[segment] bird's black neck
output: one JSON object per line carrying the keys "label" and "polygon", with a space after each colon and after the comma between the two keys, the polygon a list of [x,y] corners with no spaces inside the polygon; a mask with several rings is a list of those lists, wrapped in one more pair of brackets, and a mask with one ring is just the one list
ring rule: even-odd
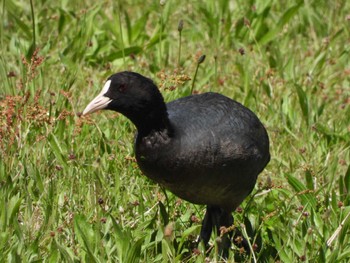
{"label": "bird's black neck", "polygon": [[138,134],[143,137],[148,136],[150,133],[155,132],[162,132],[166,131],[170,134],[172,131],[165,104],[157,108],[152,109],[152,111],[145,113],[140,119],[140,115],[134,116],[127,116],[134,124],[138,130]]}

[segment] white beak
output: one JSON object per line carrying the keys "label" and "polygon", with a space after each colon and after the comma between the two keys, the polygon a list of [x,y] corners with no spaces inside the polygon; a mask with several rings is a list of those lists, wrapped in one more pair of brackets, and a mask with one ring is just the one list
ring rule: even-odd
{"label": "white beak", "polygon": [[86,107],[83,112],[82,115],[86,115],[97,111],[102,109],[106,108],[108,104],[113,100],[108,97],[104,96],[107,92],[110,86],[111,82],[111,80],[108,80],[105,84],[102,90],[99,94],[99,95],[94,98]]}

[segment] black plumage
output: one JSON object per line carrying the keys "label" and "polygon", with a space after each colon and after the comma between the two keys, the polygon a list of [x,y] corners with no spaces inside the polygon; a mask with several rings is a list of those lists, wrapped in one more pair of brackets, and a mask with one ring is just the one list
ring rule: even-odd
{"label": "black plumage", "polygon": [[[258,175],[265,167],[270,160],[268,135],[264,127],[254,113],[236,101],[216,93],[207,93],[185,97],[165,104],[162,96],[153,81],[139,74],[131,72],[121,72],[110,76],[101,92],[86,108],[82,114],[87,114],[100,109],[110,109],[121,113],[131,120],[137,128],[137,135],[135,141],[135,152],[138,165],[145,175],[180,197],[192,203],[207,205],[207,211],[203,223],[200,238],[207,244],[214,226],[218,232],[221,226],[230,226],[233,222],[231,212],[244,200],[254,187]],[[230,241],[227,236],[221,246],[222,255],[227,256]]]}

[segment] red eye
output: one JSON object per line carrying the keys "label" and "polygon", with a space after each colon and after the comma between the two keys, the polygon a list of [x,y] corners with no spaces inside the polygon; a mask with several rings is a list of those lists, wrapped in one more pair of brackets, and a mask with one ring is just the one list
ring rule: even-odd
{"label": "red eye", "polygon": [[119,92],[124,93],[126,92],[127,88],[126,84],[121,84],[118,88]]}

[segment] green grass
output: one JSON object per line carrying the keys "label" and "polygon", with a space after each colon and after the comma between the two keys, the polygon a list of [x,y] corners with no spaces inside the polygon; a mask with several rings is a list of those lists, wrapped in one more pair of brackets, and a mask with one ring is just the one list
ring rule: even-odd
{"label": "green grass", "polygon": [[[271,140],[271,162],[259,177],[257,187],[234,214],[236,227],[250,239],[254,252],[247,256],[234,247],[229,260],[268,262],[350,262],[350,93],[350,2],[345,0],[325,1],[308,0],[302,1],[193,1],[168,0],[161,6],[158,1],[72,1],[31,1],[2,0],[0,6],[0,36],[0,262],[203,262],[206,257],[202,246],[194,254],[193,243],[199,231],[205,208],[180,200],[142,176],[133,158],[133,125],[122,116],[111,112],[98,113],[84,119],[76,116],[100,90],[107,76],[117,71],[132,70],[154,79],[167,102],[189,94],[194,83],[194,92],[214,91],[222,93],[241,102],[255,112],[266,126]],[[216,261],[216,250],[212,249],[208,260]],[[206,58],[196,71],[198,60],[203,54]],[[178,32],[179,20],[183,20],[183,30]],[[211,242],[215,246],[214,235]]]}

